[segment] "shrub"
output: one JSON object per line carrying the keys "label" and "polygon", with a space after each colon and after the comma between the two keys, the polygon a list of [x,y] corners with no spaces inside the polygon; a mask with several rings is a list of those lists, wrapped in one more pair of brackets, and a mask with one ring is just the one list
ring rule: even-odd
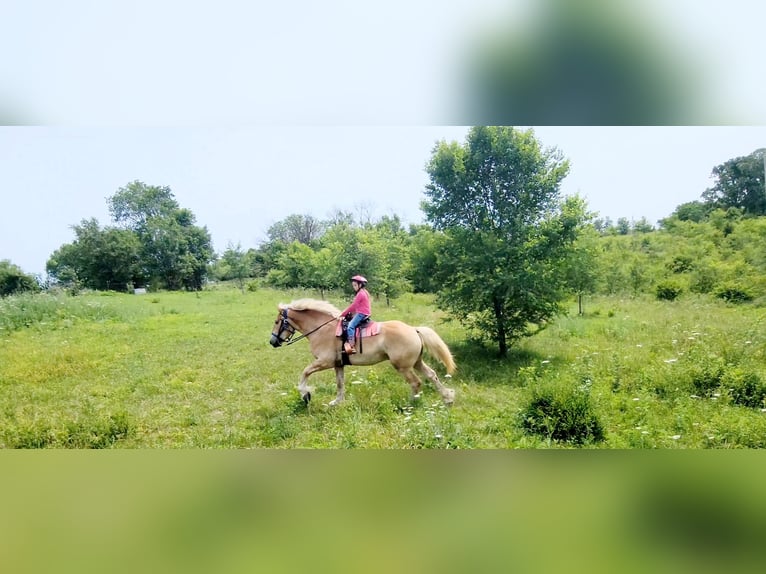
{"label": "shrub", "polygon": [[19,267],[11,263],[7,259],[0,261],[0,296],[6,296],[18,293],[39,291],[39,286],[36,280],[33,276],[25,274]]}
{"label": "shrub", "polygon": [[662,300],[673,301],[680,295],[683,289],[678,283],[671,281],[666,281],[659,283],[656,287],[656,296],[658,300]]}
{"label": "shrub", "polygon": [[728,370],[722,380],[722,386],[729,391],[732,401],[736,404],[753,408],[760,408],[764,407],[764,400],[766,397],[766,386],[757,373],[753,372],[747,372],[740,368]]}
{"label": "shrub", "polygon": [[752,300],[753,296],[747,288],[732,283],[728,283],[718,287],[715,291],[715,296],[728,302],[737,303],[747,302]]}
{"label": "shrub", "polygon": [[675,257],[669,262],[665,264],[667,268],[674,273],[681,273],[689,271],[693,268],[694,261],[692,257],[688,255],[679,255]]}
{"label": "shrub", "polygon": [[690,378],[691,386],[695,394],[702,396],[711,396],[720,385],[724,374],[724,366],[719,362],[710,360],[693,366],[690,370]]}
{"label": "shrub", "polygon": [[520,415],[522,427],[528,432],[555,440],[579,444],[600,441],[604,438],[603,427],[592,406],[588,389],[581,387],[568,387],[561,384],[542,384],[532,387],[530,400]]}

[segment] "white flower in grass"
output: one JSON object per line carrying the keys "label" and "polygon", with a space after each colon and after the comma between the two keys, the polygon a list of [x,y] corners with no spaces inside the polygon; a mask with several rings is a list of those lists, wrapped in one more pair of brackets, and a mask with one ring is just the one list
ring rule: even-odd
{"label": "white flower in grass", "polygon": [[670,437],[673,440],[678,440],[680,439],[682,435],[674,435]]}
{"label": "white flower in grass", "polygon": [[672,358],[670,359],[664,360],[664,363],[668,364],[672,364],[677,362],[678,359],[676,358]]}

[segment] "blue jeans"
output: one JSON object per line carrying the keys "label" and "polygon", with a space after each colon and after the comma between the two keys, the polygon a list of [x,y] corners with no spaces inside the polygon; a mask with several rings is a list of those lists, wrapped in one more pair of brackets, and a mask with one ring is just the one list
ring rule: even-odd
{"label": "blue jeans", "polygon": [[355,331],[359,324],[369,319],[369,315],[362,314],[357,312],[348,324],[347,333],[348,340],[353,346],[354,340]]}

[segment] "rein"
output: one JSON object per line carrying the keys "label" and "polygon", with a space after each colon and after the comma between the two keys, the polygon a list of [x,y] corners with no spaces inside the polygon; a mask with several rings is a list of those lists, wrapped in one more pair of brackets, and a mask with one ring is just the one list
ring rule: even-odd
{"label": "rein", "polygon": [[[338,318],[333,317],[320,325],[314,329],[306,333],[302,334],[298,337],[290,340],[285,343],[285,346],[288,346],[305,338],[317,331],[326,325],[333,321],[338,320]],[[285,309],[284,315],[285,321],[287,318],[287,309]]]}

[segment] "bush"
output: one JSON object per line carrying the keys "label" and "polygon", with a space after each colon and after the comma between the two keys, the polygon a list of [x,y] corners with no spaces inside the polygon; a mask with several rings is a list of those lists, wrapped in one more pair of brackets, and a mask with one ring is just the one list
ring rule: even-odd
{"label": "bush", "polygon": [[680,295],[683,289],[678,283],[670,281],[666,281],[659,283],[656,287],[656,296],[658,300],[662,300],[673,301]]}
{"label": "bush", "polygon": [[603,427],[592,406],[588,389],[581,387],[568,387],[561,384],[543,384],[532,388],[530,400],[520,415],[522,427],[528,432],[555,440],[579,444],[604,440]]}
{"label": "bush", "polygon": [[33,276],[25,274],[18,266],[14,265],[7,260],[2,260],[0,263],[0,296],[6,296],[18,293],[39,291],[39,286],[36,280]]}
{"label": "bush", "polygon": [[701,362],[694,364],[689,370],[690,385],[693,392],[698,395],[708,397],[713,395],[716,390],[720,387],[725,370],[721,360],[715,357],[701,358]]}
{"label": "bush", "polygon": [[751,301],[754,298],[747,288],[735,284],[729,283],[718,287],[715,291],[715,296],[728,302],[735,303],[739,303]]}
{"label": "bush", "polygon": [[722,386],[729,391],[732,401],[736,404],[753,408],[763,408],[766,395],[766,386],[757,373],[751,372],[747,372],[739,368],[728,370],[722,380]]}

